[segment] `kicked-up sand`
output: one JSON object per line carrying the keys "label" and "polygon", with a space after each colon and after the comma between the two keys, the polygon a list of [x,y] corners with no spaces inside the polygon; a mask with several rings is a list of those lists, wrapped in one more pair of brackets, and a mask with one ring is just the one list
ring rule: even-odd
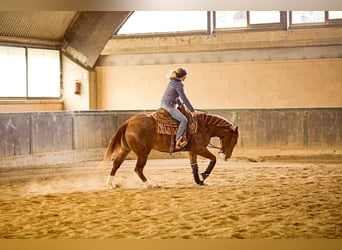
{"label": "kicked-up sand", "polygon": [[[219,161],[211,175],[206,181],[207,186],[198,186],[194,183],[190,167],[187,159],[169,159],[165,160],[149,160],[145,169],[146,176],[160,187],[156,189],[146,189],[134,172],[135,160],[126,160],[117,173],[115,181],[119,188],[107,191],[105,184],[111,165],[104,169],[97,169],[98,162],[87,162],[78,164],[17,168],[7,168],[3,166],[0,171],[0,238],[23,239],[179,239],[291,239],[295,238],[308,239],[342,238],[342,164],[338,162],[253,162],[235,159],[227,162]],[[203,160],[198,163],[202,172],[208,162]]]}

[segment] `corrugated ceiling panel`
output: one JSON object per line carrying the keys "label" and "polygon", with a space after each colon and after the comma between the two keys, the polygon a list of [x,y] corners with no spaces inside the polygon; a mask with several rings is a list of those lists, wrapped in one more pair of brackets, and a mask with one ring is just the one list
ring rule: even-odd
{"label": "corrugated ceiling panel", "polygon": [[0,11],[0,36],[14,37],[27,38],[42,39],[47,40],[62,40],[65,33],[68,28],[75,17],[78,11]]}

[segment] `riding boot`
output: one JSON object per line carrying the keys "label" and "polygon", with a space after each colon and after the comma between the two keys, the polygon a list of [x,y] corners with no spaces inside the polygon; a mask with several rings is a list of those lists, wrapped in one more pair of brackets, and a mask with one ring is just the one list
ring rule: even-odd
{"label": "riding boot", "polygon": [[179,150],[183,148],[187,145],[187,142],[185,136],[181,136],[176,142],[176,147],[175,145],[176,150]]}

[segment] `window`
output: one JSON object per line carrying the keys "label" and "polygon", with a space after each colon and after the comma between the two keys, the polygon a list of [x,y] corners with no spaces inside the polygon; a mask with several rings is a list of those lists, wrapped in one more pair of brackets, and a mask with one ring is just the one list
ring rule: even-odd
{"label": "window", "polygon": [[324,23],[325,21],[325,12],[323,11],[292,11],[292,24],[296,24],[315,23]]}
{"label": "window", "polygon": [[28,49],[28,97],[60,97],[60,68],[59,51],[55,50],[37,49]]}
{"label": "window", "polygon": [[269,28],[281,28],[286,27],[286,12],[276,11],[215,11],[214,20],[215,25],[215,29],[223,29],[246,28],[251,29],[260,28],[266,29]]}
{"label": "window", "polygon": [[290,14],[290,26],[293,27],[309,27],[315,25],[315,26],[320,25],[342,25],[342,11],[291,11]]}
{"label": "window", "polygon": [[275,23],[280,23],[280,12],[278,11],[251,11],[249,12],[250,16],[250,23],[253,24],[258,24]]}
{"label": "window", "polygon": [[126,21],[116,35],[158,34],[162,33],[179,32],[199,31],[211,34],[215,31],[238,30],[285,30],[289,28],[302,28],[320,25],[342,25],[342,11],[253,11],[135,11]]}
{"label": "window", "polygon": [[329,16],[329,19],[342,19],[342,11],[330,11],[328,12]]}
{"label": "window", "polygon": [[25,53],[26,53],[24,48],[6,47],[0,46],[0,97],[26,97],[26,58]]}
{"label": "window", "polygon": [[127,20],[118,32],[117,35],[141,34],[156,33],[175,32],[194,31],[207,30],[207,11],[135,11]]}
{"label": "window", "polygon": [[59,50],[23,48],[0,46],[0,68],[1,72],[0,81],[0,97],[38,98],[53,98],[60,97],[60,54]]}
{"label": "window", "polygon": [[222,28],[236,28],[247,27],[247,13],[244,11],[216,11],[215,14],[215,28],[221,29]]}

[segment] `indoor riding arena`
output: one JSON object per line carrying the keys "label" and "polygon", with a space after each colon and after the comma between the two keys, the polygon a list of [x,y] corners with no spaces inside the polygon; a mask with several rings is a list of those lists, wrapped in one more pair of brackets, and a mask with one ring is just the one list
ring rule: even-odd
{"label": "indoor riding arena", "polygon": [[[185,11],[179,12],[101,11],[0,11],[0,222],[0,239],[338,239],[342,237],[342,11]],[[195,109],[198,117],[210,115],[227,123],[239,135],[230,159],[225,151],[225,137],[212,136],[207,148],[217,159],[209,177],[197,184],[193,177],[194,165],[186,151],[195,140],[190,139],[185,151],[163,152],[152,149],[143,172],[152,185],[145,185],[136,173],[137,156],[131,151],[114,176],[112,187],[108,186],[108,178],[116,161],[116,152],[111,156],[112,160],[102,163],[107,146],[122,123],[134,116],[144,114],[148,116],[159,109],[162,96],[169,82],[168,75],[179,67],[187,71],[184,87],[186,95]],[[200,179],[211,162],[198,154],[197,163]],[[117,145],[127,145],[128,128]],[[177,22],[163,23],[172,20],[187,20],[186,24]],[[143,133],[135,137],[138,142],[144,138]],[[229,159],[225,160],[218,155],[223,152]],[[167,140],[171,146],[171,136],[163,135]],[[205,128],[198,122],[198,131]],[[191,138],[199,138],[196,131]]]}

